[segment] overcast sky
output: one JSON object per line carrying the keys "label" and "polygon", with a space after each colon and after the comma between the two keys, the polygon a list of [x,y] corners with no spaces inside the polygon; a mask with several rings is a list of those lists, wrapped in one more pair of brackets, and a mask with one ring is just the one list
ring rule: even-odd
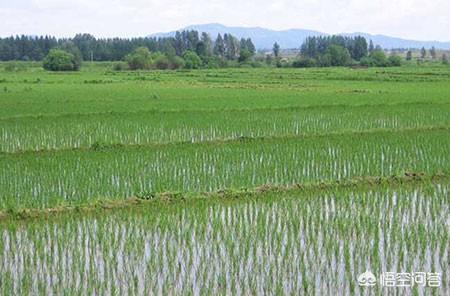
{"label": "overcast sky", "polygon": [[421,40],[433,40],[450,41],[450,0],[272,0],[61,0],[0,0],[0,36],[6,36],[20,34],[40,35],[45,34],[68,37],[81,32],[91,33],[98,37],[124,37],[145,36],[152,33],[175,30],[192,24],[217,23],[235,26],[258,26],[273,29],[303,28],[316,30],[328,33],[353,32],[363,32],[388,35]]}

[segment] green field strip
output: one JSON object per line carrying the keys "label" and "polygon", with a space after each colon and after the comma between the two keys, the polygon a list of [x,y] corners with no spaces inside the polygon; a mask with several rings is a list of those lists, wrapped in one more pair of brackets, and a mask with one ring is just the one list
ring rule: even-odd
{"label": "green field strip", "polygon": [[239,113],[254,112],[271,112],[275,111],[279,112],[302,111],[327,111],[337,109],[344,109],[351,108],[355,110],[355,112],[370,108],[374,109],[389,108],[410,108],[408,107],[419,108],[433,107],[436,108],[450,108],[450,102],[429,102],[413,101],[411,102],[399,102],[376,104],[345,105],[338,103],[326,105],[287,106],[259,108],[258,106],[238,109],[196,109],[184,110],[180,109],[164,110],[154,109],[131,111],[117,111],[97,112],[75,113],[64,113],[24,115],[19,115],[7,117],[0,117],[0,121],[8,122],[9,121],[16,122],[32,120],[42,120],[49,119],[54,120],[72,118],[77,119],[81,117],[87,117],[94,118],[98,116],[119,116],[124,117],[144,115],[163,114],[178,114],[182,113],[191,114],[202,114],[231,113],[235,112]]}
{"label": "green field strip", "polygon": [[77,201],[92,198],[122,198],[168,191],[195,192],[213,191],[223,189],[251,188],[266,184],[285,185],[301,183],[351,179],[356,177],[401,175],[407,172],[418,172],[427,174],[448,173],[450,169],[450,139],[448,130],[425,130],[427,131],[390,132],[338,135],[304,138],[268,139],[252,141],[235,141],[223,143],[176,144],[157,147],[140,147],[109,149],[102,151],[80,150],[39,153],[29,153],[0,156],[0,208],[7,208],[15,206],[34,207],[46,207],[61,201]]}
{"label": "green field strip", "polygon": [[0,122],[0,151],[5,152],[49,150],[96,147],[119,144],[126,145],[148,145],[159,143],[219,141],[244,137],[248,138],[294,136],[360,131],[441,127],[450,126],[450,107],[432,104],[405,106],[350,107],[339,107],[320,109],[299,110],[293,109],[238,112],[196,112],[188,111],[175,113],[145,112],[125,115],[112,113],[102,115],[84,116],[50,117],[19,119]]}
{"label": "green field strip", "polygon": [[200,201],[210,201],[214,203],[241,202],[250,199],[262,199],[268,196],[276,196],[276,200],[288,195],[319,194],[340,190],[345,191],[362,191],[379,190],[383,188],[393,189],[398,188],[415,188],[447,185],[450,181],[450,173],[446,174],[427,175],[420,173],[409,172],[404,175],[384,177],[361,177],[345,180],[296,184],[285,186],[276,186],[272,184],[263,185],[253,188],[241,190],[221,190],[210,192],[170,192],[154,193],[150,195],[131,196],[124,199],[108,198],[91,199],[75,203],[62,201],[52,208],[28,208],[14,207],[4,210],[0,210],[0,223],[9,223],[13,221],[23,221],[46,218],[63,218],[70,214],[83,215],[98,212],[109,212],[113,210],[140,209],[176,207],[180,205],[191,206]]}
{"label": "green field strip", "polygon": [[[424,270],[443,274],[440,287],[409,287],[406,293],[419,294],[426,289],[426,294],[447,295],[450,285],[448,276],[450,233],[448,227],[450,183],[442,182],[413,182],[372,186],[368,185],[305,190],[270,191],[244,195],[239,198],[202,198],[173,201],[159,200],[126,207],[116,210],[78,210],[37,216],[31,220],[9,219],[1,224],[0,263],[2,274],[0,294],[8,295],[87,294],[87,290],[102,295],[117,294],[124,295],[187,294],[195,288],[200,295],[226,295],[233,291],[247,295],[267,294],[274,295],[311,295],[320,291],[324,295],[345,290],[350,295],[364,295],[368,288],[357,285],[357,277],[368,269],[377,275],[388,270]],[[377,286],[369,287],[371,294],[382,295],[396,288]]]}
{"label": "green field strip", "polygon": [[170,147],[178,146],[183,147],[194,145],[196,146],[209,145],[223,145],[235,143],[274,141],[282,140],[297,139],[325,138],[339,136],[351,136],[377,134],[377,135],[385,133],[391,134],[400,133],[411,133],[433,131],[445,131],[450,132],[450,126],[423,126],[415,128],[398,128],[394,129],[388,128],[376,128],[364,130],[348,130],[299,134],[273,135],[252,137],[244,136],[239,136],[228,138],[217,138],[212,140],[192,141],[150,142],[143,144],[135,144],[113,143],[109,144],[101,143],[95,143],[88,147],[79,147],[50,149],[28,150],[21,150],[10,152],[0,151],[0,155],[8,156],[33,154],[40,155],[78,151],[92,152],[99,151],[133,149],[146,149]]}

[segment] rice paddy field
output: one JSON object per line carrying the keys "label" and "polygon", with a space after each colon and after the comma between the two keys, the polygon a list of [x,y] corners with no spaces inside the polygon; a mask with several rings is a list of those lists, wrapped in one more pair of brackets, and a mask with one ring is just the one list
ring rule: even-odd
{"label": "rice paddy field", "polygon": [[[0,68],[0,295],[330,295],[450,295],[450,290],[450,68],[441,66],[358,69],[234,69],[179,71],[117,72],[110,70],[110,64],[85,65],[78,73],[48,73],[30,63],[20,71],[9,72]],[[439,286],[386,287],[380,283],[380,275],[386,272],[439,274]],[[379,280],[373,286],[361,286],[357,276],[370,270]]]}

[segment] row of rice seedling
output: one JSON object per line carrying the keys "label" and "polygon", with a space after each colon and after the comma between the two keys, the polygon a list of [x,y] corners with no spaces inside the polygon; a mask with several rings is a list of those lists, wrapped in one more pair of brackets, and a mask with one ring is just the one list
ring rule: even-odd
{"label": "row of rice seedling", "polygon": [[0,151],[7,152],[30,150],[85,148],[101,145],[122,144],[142,145],[155,143],[211,141],[243,137],[295,136],[322,133],[332,133],[362,131],[377,129],[404,129],[438,127],[450,127],[450,109],[447,105],[417,104],[408,105],[378,106],[364,106],[349,108],[345,106],[334,106],[300,109],[273,109],[246,111],[196,111],[121,113],[85,115],[25,117],[0,120]]}
{"label": "row of rice seedling", "polygon": [[364,176],[383,176],[402,175],[406,172],[422,172],[428,174],[447,173],[450,166],[450,156],[448,152],[450,141],[447,130],[433,130],[435,131],[383,132],[364,134],[355,134],[257,140],[242,140],[223,143],[171,144],[160,146],[142,147],[109,148],[102,150],[65,150],[54,152],[32,152],[0,155],[0,208],[19,207],[47,207],[63,202],[73,203],[94,198],[121,198],[133,196],[151,196],[152,192],[177,191],[198,192],[232,188],[236,189],[251,188],[265,184],[287,185],[300,183],[341,180]]}
{"label": "row of rice seedling", "polygon": [[[283,193],[267,193],[234,201],[200,200],[186,204],[154,204],[148,207],[113,212],[61,217],[29,224],[0,224],[0,295],[72,294],[119,295],[256,295],[322,295],[336,293],[350,295],[376,295],[383,294],[448,295],[450,291],[450,236],[448,220],[450,213],[450,185],[444,181],[440,183],[415,186],[332,188],[328,190],[294,191]],[[440,287],[382,287],[379,281],[374,287],[359,287],[357,280],[359,275],[369,269],[379,280],[382,272],[428,272],[440,274]]]}

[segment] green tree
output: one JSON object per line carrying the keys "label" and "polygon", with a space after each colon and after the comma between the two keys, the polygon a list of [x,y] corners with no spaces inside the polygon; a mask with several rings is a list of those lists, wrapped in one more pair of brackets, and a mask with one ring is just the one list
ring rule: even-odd
{"label": "green tree", "polygon": [[421,52],[421,58],[424,59],[426,58],[427,51],[426,50],[424,47],[422,47]]}
{"label": "green tree", "polygon": [[211,45],[212,47],[212,43],[211,39],[207,33],[202,33],[201,40],[197,43],[195,52],[204,60],[209,56],[212,54],[212,50]]}
{"label": "green tree", "polygon": [[358,61],[362,58],[368,55],[368,47],[367,42],[365,38],[361,36],[356,36],[352,42],[353,43],[351,47],[351,57],[357,61]]}
{"label": "green tree", "polygon": [[230,34],[224,34],[225,51],[225,55],[228,60],[235,60],[237,56],[239,47],[239,42],[235,37]]}
{"label": "green tree", "polygon": [[94,52],[96,40],[95,37],[89,34],[77,34],[73,39],[73,41],[77,48],[79,49],[82,56],[83,60],[89,60],[94,59],[94,56],[95,52]]}
{"label": "green tree", "polygon": [[249,38],[248,37],[246,41],[247,47],[246,45],[248,51],[250,52],[252,56],[256,53],[256,48],[251,39]]}
{"label": "green tree", "polygon": [[278,59],[280,52],[280,46],[276,41],[273,46],[273,53],[276,59],[277,57]]}
{"label": "green tree", "polygon": [[388,64],[388,60],[383,50],[381,50],[377,49],[379,50],[374,50],[370,56],[369,56],[372,61],[373,65],[373,66],[380,67],[386,67]]}
{"label": "green tree", "polygon": [[316,61],[315,59],[307,57],[300,57],[299,59],[294,61],[291,65],[295,68],[302,68],[315,67],[317,62]]}
{"label": "green tree", "polygon": [[178,56],[174,56],[170,58],[169,57],[170,64],[170,68],[173,69],[179,69],[185,67],[185,63],[184,59]]}
{"label": "green tree", "polygon": [[411,61],[412,59],[412,52],[413,51],[409,50],[406,55],[406,59],[407,61]]}
{"label": "green tree", "polygon": [[152,63],[155,68],[156,66],[156,69],[163,70],[169,69],[171,68],[171,64],[170,60],[165,54],[159,53],[155,53],[152,58],[153,62]]}
{"label": "green tree", "polygon": [[176,50],[172,43],[168,39],[167,41],[163,43],[162,48],[162,53],[164,53],[169,59],[175,56],[176,54]]}
{"label": "green tree", "polygon": [[389,66],[393,67],[397,67],[401,66],[402,62],[402,60],[400,56],[396,55],[391,55],[390,57],[389,55],[388,62]]}
{"label": "green tree", "polygon": [[224,41],[220,33],[219,33],[215,41],[214,50],[214,54],[219,57],[222,58],[224,57],[225,53],[225,46]]}
{"label": "green tree", "polygon": [[185,62],[185,68],[190,69],[197,69],[201,67],[202,61],[198,55],[195,52],[191,51],[186,51],[183,56],[183,58]]}
{"label": "green tree", "polygon": [[449,63],[448,57],[446,53],[445,52],[442,56],[442,62],[444,65],[448,65]]}
{"label": "green tree", "polygon": [[175,36],[174,47],[178,56],[181,56],[185,50],[184,42],[183,41],[183,37],[182,35],[178,30],[175,34]]}
{"label": "green tree", "polygon": [[433,46],[430,50],[430,55],[433,60],[436,59],[437,54],[436,51],[435,47]]}
{"label": "green tree", "polygon": [[197,53],[197,55],[203,59],[203,58],[208,56],[207,48],[205,43],[203,41],[199,41],[197,44],[195,52]]}
{"label": "green tree", "polygon": [[370,54],[371,53],[375,50],[374,44],[372,40],[370,40],[369,46],[368,50]]}
{"label": "green tree", "polygon": [[76,61],[74,55],[68,52],[58,49],[52,49],[49,53],[44,59],[43,64],[44,69],[51,71],[75,71],[79,69],[76,64]]}
{"label": "green tree", "polygon": [[82,56],[81,52],[74,42],[70,41],[65,41],[67,42],[63,42],[59,48],[60,49],[69,53],[73,55],[74,57],[74,70],[79,70],[81,66],[82,62]]}
{"label": "green tree", "polygon": [[349,64],[351,60],[351,57],[349,51],[345,48],[339,45],[332,45],[328,48],[327,52],[330,56],[331,60],[331,66],[345,66]]}
{"label": "green tree", "polygon": [[254,54],[255,52],[255,48],[251,40],[252,39],[248,39],[242,38],[240,41],[240,46],[238,62],[245,62],[249,60]]}
{"label": "green tree", "polygon": [[129,67],[131,70],[135,70],[150,69],[153,61],[151,53],[147,47],[138,47],[131,53],[127,56],[126,55],[126,60],[128,63]]}
{"label": "green tree", "polygon": [[252,56],[251,52],[247,49],[242,49],[241,48],[240,53],[238,60],[240,62],[245,62],[249,60]]}

